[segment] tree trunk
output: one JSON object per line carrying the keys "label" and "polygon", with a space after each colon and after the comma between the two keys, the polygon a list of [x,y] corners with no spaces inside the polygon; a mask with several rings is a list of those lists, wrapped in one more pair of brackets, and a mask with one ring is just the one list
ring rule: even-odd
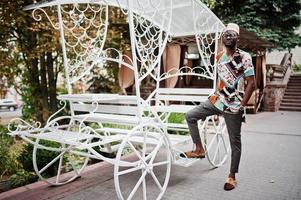
{"label": "tree trunk", "polygon": [[32,90],[32,94],[31,94],[33,99],[32,102],[33,103],[32,105],[34,108],[34,113],[32,113],[36,116],[36,120],[42,123],[42,124],[44,123],[42,111],[41,98],[40,87],[39,76],[38,63],[38,59],[36,58],[32,58],[30,64],[30,78],[29,85],[31,85]]}
{"label": "tree trunk", "polygon": [[53,113],[57,111],[57,107],[56,92],[56,84],[57,80],[54,73],[54,60],[52,54],[52,52],[48,52],[46,53],[47,59],[47,71],[49,87],[50,107],[51,112]]}
{"label": "tree trunk", "polygon": [[43,121],[47,121],[47,120],[50,115],[48,103],[48,91],[47,84],[46,67],[45,54],[44,51],[40,57],[40,69],[41,85],[40,83],[41,99],[42,109]]}
{"label": "tree trunk", "polygon": [[[36,49],[37,43],[37,34],[32,32],[29,32],[27,36],[28,38],[28,45],[25,46],[26,50],[24,50],[28,53],[29,63],[29,74],[30,72],[29,79],[29,87],[31,87],[31,91],[29,93],[31,100],[31,105],[33,108],[33,115],[35,116],[36,120],[44,124],[45,121],[43,117],[43,108],[41,90],[40,75],[39,66],[38,68],[39,62],[39,58],[35,55],[31,53]],[[30,19],[29,20],[29,24],[31,24]]]}

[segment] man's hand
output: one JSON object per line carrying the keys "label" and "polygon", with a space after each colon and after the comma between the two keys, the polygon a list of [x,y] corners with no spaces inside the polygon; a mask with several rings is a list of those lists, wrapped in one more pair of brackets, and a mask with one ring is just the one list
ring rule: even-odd
{"label": "man's hand", "polygon": [[246,106],[246,105],[250,98],[255,88],[255,77],[253,76],[247,76],[249,77],[245,77],[246,82],[247,80],[247,85],[245,89],[244,96],[243,100],[241,102],[241,106]]}

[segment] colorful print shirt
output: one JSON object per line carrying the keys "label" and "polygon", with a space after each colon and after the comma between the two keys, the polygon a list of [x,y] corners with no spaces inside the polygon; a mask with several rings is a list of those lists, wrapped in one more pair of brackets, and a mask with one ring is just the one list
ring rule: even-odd
{"label": "colorful print shirt", "polygon": [[214,106],[220,110],[224,112],[236,113],[239,111],[240,105],[244,95],[244,77],[254,76],[254,69],[251,57],[248,53],[241,50],[237,50],[232,56],[228,56],[224,51],[218,60],[217,66],[217,70],[219,81],[216,92],[208,98]]}

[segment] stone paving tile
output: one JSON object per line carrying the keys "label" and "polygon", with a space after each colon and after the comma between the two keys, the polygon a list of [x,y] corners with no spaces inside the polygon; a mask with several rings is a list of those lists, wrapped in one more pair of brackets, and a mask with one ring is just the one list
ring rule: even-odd
{"label": "stone paving tile", "polygon": [[[276,113],[260,113],[249,117],[249,123],[243,126],[243,147],[240,171],[238,177],[238,187],[234,190],[229,192],[223,190],[223,184],[226,178],[229,168],[229,160],[225,165],[213,170],[206,159],[201,160],[191,167],[185,168],[178,166],[172,166],[171,174],[169,184],[166,192],[162,199],[165,200],[199,200],[203,199],[210,200],[294,200],[301,200],[301,130],[301,113],[287,112],[282,114],[278,112]],[[0,199],[28,199],[32,200],[39,199],[90,200],[112,200],[117,199],[114,185],[113,174],[113,169],[109,164],[102,167],[93,169],[85,173],[82,178],[65,186],[59,187],[51,187],[41,186],[33,190],[21,188],[17,189],[25,191],[12,196],[0,194]],[[156,188],[153,183],[149,190],[152,193],[148,195],[148,199],[156,199]],[[129,185],[135,182],[136,174],[126,180],[126,184]],[[158,174],[164,174],[164,169],[160,170]],[[141,196],[133,199],[142,200]],[[187,149],[192,147],[188,144]]]}
{"label": "stone paving tile", "polygon": [[107,180],[112,178],[112,168],[110,164],[104,163],[100,163],[87,167],[85,171],[83,176],[75,181],[66,185],[61,186],[57,187],[51,187],[47,184],[42,181],[35,183],[22,187],[6,192],[0,194],[0,199],[22,200],[26,200],[28,199],[32,200],[39,199],[37,200],[48,199],[58,199],[64,197],[68,194],[91,187],[99,182],[101,183]]}
{"label": "stone paving tile", "polygon": [[[243,136],[245,149],[244,148],[240,171],[238,177],[239,184],[236,189],[230,192],[224,191],[222,187],[229,167],[229,162],[225,165],[217,169],[212,170],[207,160],[203,160],[188,168],[184,168],[179,166],[173,166],[168,188],[163,198],[166,200],[189,200],[208,199],[215,200],[226,199],[232,200],[234,199],[257,200],[280,199],[278,200],[301,199],[300,193],[301,185],[301,159],[299,158],[301,142],[301,137],[293,136],[284,136],[266,135],[250,133],[247,133]],[[110,180],[106,182],[107,187],[100,185],[95,185],[87,190],[81,190],[62,199],[66,200],[93,199],[116,199],[113,180]],[[155,199],[154,194],[148,199]]]}
{"label": "stone paving tile", "polygon": [[242,129],[249,132],[264,133],[275,134],[296,135],[301,135],[301,112],[300,112],[278,111],[280,112],[265,112],[259,113],[255,115],[248,115],[247,118],[247,123],[243,125]]}

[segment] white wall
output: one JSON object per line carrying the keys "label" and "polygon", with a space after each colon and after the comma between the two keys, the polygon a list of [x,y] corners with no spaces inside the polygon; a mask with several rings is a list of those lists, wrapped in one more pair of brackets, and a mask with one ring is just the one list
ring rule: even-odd
{"label": "white wall", "polygon": [[[285,53],[289,51],[278,51],[276,50],[270,53],[267,53],[267,64],[280,64],[281,61]],[[293,49],[292,48],[293,60],[293,64],[301,64],[301,47],[297,47]],[[301,26],[296,32],[301,36]]]}
{"label": "white wall", "polygon": [[[267,53],[267,64],[280,64],[281,61],[285,53],[289,51],[278,51],[276,50],[270,53]],[[301,64],[301,48],[299,47],[292,49],[293,59],[293,64]]]}

